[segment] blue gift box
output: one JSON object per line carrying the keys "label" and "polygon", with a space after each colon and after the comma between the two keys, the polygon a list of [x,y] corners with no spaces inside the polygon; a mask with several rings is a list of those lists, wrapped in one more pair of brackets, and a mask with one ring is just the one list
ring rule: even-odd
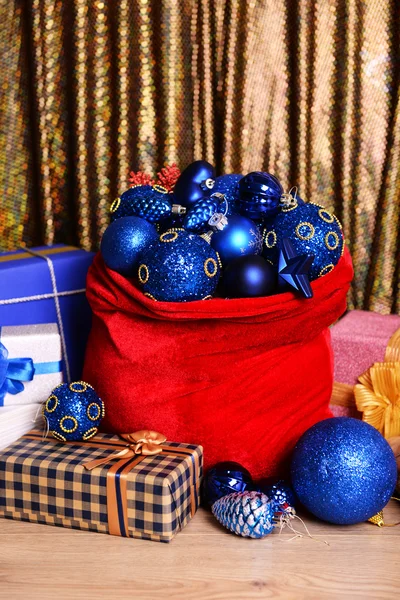
{"label": "blue gift box", "polygon": [[[91,312],[85,294],[87,272],[95,254],[74,247],[59,244],[52,246],[43,246],[30,249],[40,256],[35,256],[23,249],[14,252],[0,253],[0,326],[37,324],[53,322],[58,323],[64,334],[66,355],[64,359],[64,378],[68,380],[66,357],[69,364],[69,379],[73,381],[81,378],[86,343],[91,324]],[[54,297],[54,282],[57,290],[57,298]],[[50,265],[43,257],[50,259]],[[53,280],[51,270],[55,270]],[[57,310],[57,300],[60,311]]]}

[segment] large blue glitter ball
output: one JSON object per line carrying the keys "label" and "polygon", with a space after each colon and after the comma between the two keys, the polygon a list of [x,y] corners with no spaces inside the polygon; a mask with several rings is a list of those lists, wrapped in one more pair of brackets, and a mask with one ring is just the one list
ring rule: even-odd
{"label": "large blue glitter ball", "polygon": [[224,461],[217,464],[208,470],[202,482],[201,495],[202,503],[211,506],[216,500],[233,492],[242,492],[251,489],[253,484],[251,475],[248,470],[238,463],[231,461]]}
{"label": "large blue glitter ball", "polygon": [[269,221],[264,232],[264,244],[263,255],[274,264],[277,264],[279,254],[284,238],[288,238],[294,247],[297,254],[303,254],[314,255],[314,260],[309,271],[310,282],[330,272],[338,262],[343,253],[344,247],[344,241],[341,226],[337,218],[321,206],[313,203],[305,203],[281,208],[283,209],[274,219]]}
{"label": "large blue glitter ball", "polygon": [[145,220],[138,217],[123,217],[113,222],[109,225],[104,233],[101,243],[101,251],[104,261],[108,268],[125,276],[131,276],[136,275],[138,263],[138,255],[152,243],[158,241],[158,235],[154,226]]}
{"label": "large blue glitter ball", "polygon": [[186,167],[179,177],[174,187],[174,201],[184,207],[189,207],[202,198],[214,192],[215,170],[211,164],[203,160],[199,160],[192,163]]}
{"label": "large blue glitter ball", "polygon": [[281,197],[283,193],[283,189],[279,181],[274,175],[264,172],[251,172],[242,178],[239,183],[239,196],[238,205],[241,214],[255,220],[271,217],[278,214],[279,210]]}
{"label": "large blue glitter ball", "polygon": [[96,434],[101,420],[104,416],[105,411],[103,402],[92,387],[86,382],[79,381],[68,384],[67,383],[61,384],[54,389],[43,407],[43,415],[47,423],[49,432],[57,439],[61,441],[77,441],[88,440]]}
{"label": "large blue glitter ball", "polygon": [[395,487],[397,474],[395,457],[388,443],[374,427],[362,421],[347,417],[325,419],[312,427],[299,439],[293,454],[291,470],[293,487],[300,501],[309,511],[322,520],[337,524],[354,524],[367,520],[382,510],[389,500]]}
{"label": "large blue glitter ball", "polygon": [[211,245],[219,254],[223,265],[225,266],[231,261],[239,256],[260,254],[262,250],[262,237],[258,228],[250,219],[239,215],[233,215],[228,218],[228,222],[223,229],[213,233],[211,240]]}
{"label": "large blue glitter ball", "polygon": [[271,265],[261,256],[248,255],[236,258],[229,263],[224,272],[223,283],[225,294],[228,298],[238,298],[268,296],[275,292],[277,285],[277,274],[275,268]]}
{"label": "large blue glitter ball", "polygon": [[144,294],[155,300],[169,302],[182,302],[208,299],[213,296],[217,286],[220,274],[219,257],[207,241],[200,237],[182,230],[169,230],[161,235],[158,242],[149,247],[140,257],[140,265],[138,271],[139,281],[142,285]]}
{"label": "large blue glitter ball", "polygon": [[138,216],[152,223],[156,223],[166,218],[171,215],[173,196],[164,187],[157,185],[153,186],[147,185],[138,185],[130,188],[112,202],[110,209],[110,218],[111,222],[122,217],[129,216]]}
{"label": "large blue glitter ball", "polygon": [[213,190],[213,193],[217,193],[216,192],[224,194],[225,198],[227,202],[227,210],[226,215],[229,216],[233,214],[239,214],[239,210],[237,204],[239,196],[239,182],[242,178],[242,174],[225,174],[216,178]]}

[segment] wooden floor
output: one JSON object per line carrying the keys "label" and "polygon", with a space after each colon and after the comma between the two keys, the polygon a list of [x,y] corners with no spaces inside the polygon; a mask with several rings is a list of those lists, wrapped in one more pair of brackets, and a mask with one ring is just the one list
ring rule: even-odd
{"label": "wooden floor", "polygon": [[[64,599],[79,599],[83,598],[145,600],[160,598],[187,600],[201,599],[230,600],[253,598],[306,599],[342,598],[359,599],[400,599],[400,526],[382,529],[367,523],[349,527],[336,527],[307,519],[310,530],[317,538],[328,541],[329,545],[306,538],[291,540],[291,532],[274,532],[263,540],[248,540],[232,535],[218,525],[210,514],[201,509],[191,523],[169,544],[124,539],[103,535],[4,520],[0,520],[0,598],[9,600]],[[400,521],[400,506],[393,501],[384,514],[388,522]]]}

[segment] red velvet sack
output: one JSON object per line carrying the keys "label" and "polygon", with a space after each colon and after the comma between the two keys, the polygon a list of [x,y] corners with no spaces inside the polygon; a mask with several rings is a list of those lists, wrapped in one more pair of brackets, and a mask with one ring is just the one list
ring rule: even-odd
{"label": "red velvet sack", "polygon": [[144,429],[154,429],[166,435],[168,439],[203,444],[206,468],[221,460],[235,460],[247,467],[255,478],[282,473],[292,449],[301,434],[317,421],[331,416],[329,405],[333,381],[333,358],[328,327],[346,310],[346,296],[353,273],[350,255],[347,249],[334,271],[312,283],[314,297],[309,300],[296,298],[292,293],[249,299],[217,299],[184,303],[157,302],[144,296],[129,280],[106,268],[99,253],[88,273],[87,293],[94,315],[86,356],[84,379],[93,385],[106,404],[106,415],[103,425],[107,431],[124,433]]}

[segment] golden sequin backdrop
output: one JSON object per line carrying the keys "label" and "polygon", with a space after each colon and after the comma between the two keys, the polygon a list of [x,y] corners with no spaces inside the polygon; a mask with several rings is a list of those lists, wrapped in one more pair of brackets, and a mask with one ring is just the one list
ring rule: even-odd
{"label": "golden sequin backdrop", "polygon": [[1,76],[0,125],[0,247],[9,250],[24,244],[67,242],[95,249],[107,224],[109,203],[126,188],[129,169],[141,169],[153,173],[170,161],[183,167],[194,159],[204,158],[215,164],[219,173],[263,169],[277,174],[286,189],[297,184],[301,196],[333,209],[342,221],[356,272],[350,300],[352,306],[383,312],[400,311],[400,237],[399,233],[400,141],[400,12],[397,0],[46,0],[0,0],[0,54]]}

